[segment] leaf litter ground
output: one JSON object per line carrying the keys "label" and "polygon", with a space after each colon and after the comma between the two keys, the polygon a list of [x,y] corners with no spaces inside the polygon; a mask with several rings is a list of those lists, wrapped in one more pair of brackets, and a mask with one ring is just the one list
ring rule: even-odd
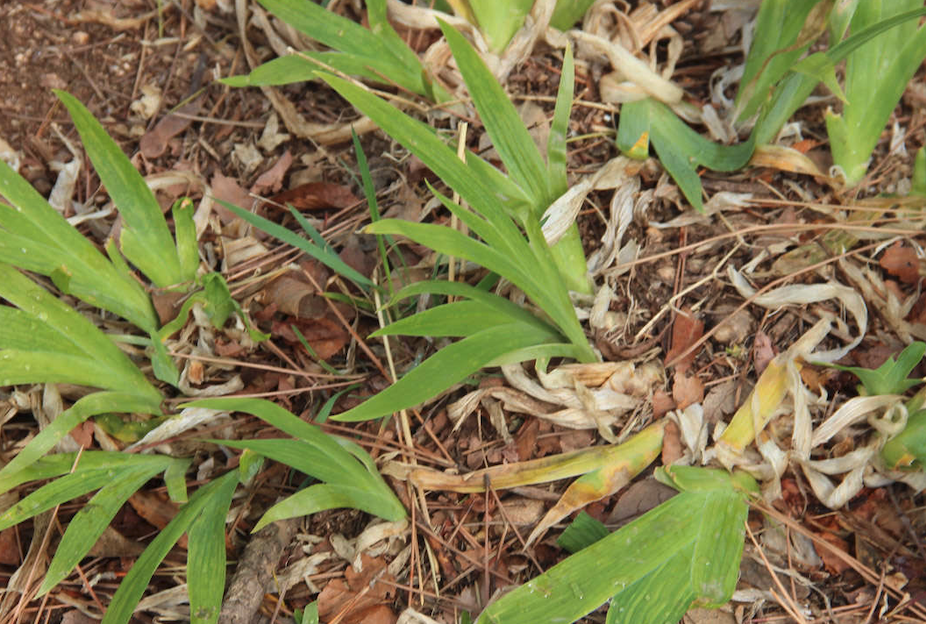
{"label": "leaf litter ground", "polygon": [[[74,0],[49,8],[15,1],[0,7],[0,22],[11,26],[0,44],[0,80],[4,80],[0,137],[21,154],[23,175],[45,195],[59,182],[86,212],[105,207],[95,176],[84,165],[70,183],[58,170],[75,159],[76,134],[49,89],[64,87],[87,105],[146,175],[163,175],[159,198],[165,207],[182,194],[201,195],[206,182],[216,197],[250,209],[254,194],[292,205],[319,220],[321,232],[360,273],[372,274],[377,252],[368,239],[354,235],[367,215],[354,179],[356,160],[343,131],[354,113],[335,93],[315,83],[280,90],[309,124],[340,129],[341,135],[315,143],[294,136],[259,90],[230,90],[209,82],[214,66],[225,76],[246,71],[234,15],[204,2],[171,4],[159,20],[156,2],[93,3]],[[824,312],[838,318],[843,311],[831,301],[773,311],[749,304],[726,282],[726,263],[740,267],[766,253],[757,282],[819,283],[835,276],[846,282],[826,244],[839,228],[827,214],[844,199],[813,177],[779,172],[772,162],[734,174],[703,174],[706,196],[748,192],[749,202],[707,218],[693,217],[676,188],[653,161],[643,165],[626,239],[639,243],[641,261],[611,278],[610,331],[599,329],[590,337],[606,361],[669,364],[664,381],[613,429],[626,434],[670,410],[701,401],[707,421],[728,420],[774,355],[787,349]],[[357,511],[326,512],[282,524],[278,541],[266,547],[277,569],[275,579],[265,578],[246,549],[250,529],[271,503],[301,486],[301,476],[271,464],[234,507],[226,544],[247,591],[263,595],[257,615],[235,611],[236,621],[283,621],[316,598],[324,622],[392,622],[407,605],[442,622],[477,611],[498,589],[524,582],[566,556],[553,541],[563,523],[525,551],[520,543],[559,496],[566,483],[473,494],[434,491],[420,498],[401,481],[390,480],[408,509],[418,506],[412,529],[377,524]],[[246,228],[217,206],[213,225],[201,241],[203,255],[222,270],[237,298],[271,340],[259,349],[230,333],[216,332],[209,352],[191,328],[172,344],[190,391],[226,384],[227,391],[268,396],[307,419],[334,396],[334,414],[387,385],[386,354],[378,341],[360,342],[379,325],[369,311],[322,297],[320,286],[331,284],[331,272],[276,241]],[[774,511],[791,532],[790,540],[767,532],[746,545],[737,600],[718,613],[690,612],[690,621],[788,621],[786,594],[819,622],[918,621],[926,602],[923,499],[902,484],[863,489],[845,508],[831,512],[816,499],[800,473],[787,472]],[[397,423],[328,424],[325,429],[355,439],[379,459],[414,456],[420,465],[464,472],[591,447],[602,440],[597,429],[571,429],[499,407],[494,398],[479,403],[457,428],[447,408],[468,391],[509,392],[509,380],[492,370],[411,414],[411,449]],[[154,481],[130,500],[82,567],[44,601],[30,601],[11,590],[1,604],[4,621],[79,621],[82,613],[100,613],[143,544],[177,512]],[[910,236],[881,254],[861,236],[850,244],[851,262],[870,265],[869,288],[857,283],[872,313],[867,336],[844,363],[873,369],[902,348],[903,330],[921,338],[926,303],[919,299],[902,319],[888,308],[891,295],[901,301],[916,295],[922,270]],[[450,217],[431,205],[423,181],[436,182],[417,160],[373,131],[362,137],[382,209],[387,215],[439,223]],[[736,42],[737,14],[690,10],[672,25],[689,40],[673,77],[697,100],[709,100],[708,78],[715,69],[742,59],[727,47]],[[589,174],[615,156],[613,106],[602,104],[601,67],[579,67],[570,131],[583,138],[570,143],[570,173]],[[198,441],[212,436],[253,439],[273,434],[258,420],[241,416],[166,440],[171,454],[195,455],[196,481],[202,483],[236,462],[235,455]],[[508,88],[536,135],[551,114],[561,59],[542,47],[508,79]],[[41,388],[3,388],[4,451],[7,461],[56,407]],[[0,532],[0,559],[6,584],[19,567],[42,574],[60,533],[42,543],[48,518]],[[870,184],[853,204],[862,222],[880,218],[878,192],[897,192],[912,174],[912,156],[888,152],[888,132],[875,153]],[[614,529],[665,499],[665,488],[644,474],[626,489],[586,506],[586,512]],[[183,578],[185,555],[169,555],[151,584],[139,621],[184,619],[183,603],[173,598]],[[591,192],[578,221],[588,256],[605,238],[613,191]],[[909,153],[924,143],[921,76],[916,76],[894,117],[907,131]],[[808,138],[794,144],[825,171],[828,157],[818,105],[798,114]],[[835,408],[856,390],[850,374],[805,366],[804,382],[826,388]],[[426,280],[434,271],[429,250],[407,243],[395,280]],[[390,342],[397,369],[406,370],[442,344],[408,337]],[[116,434],[86,424],[73,433],[69,445],[91,449],[124,446]],[[100,244],[113,226],[111,217],[84,220],[82,232]],[[669,429],[663,454],[665,464],[683,452],[682,432]],[[291,228],[297,225],[272,203],[261,203],[258,212]],[[835,456],[861,445],[864,429],[836,440]],[[477,125],[469,137],[470,148],[492,159]],[[253,27],[246,34],[260,54],[267,53],[265,34]],[[87,308],[83,312],[113,332],[121,325]],[[78,511],[72,504],[59,510],[53,529]],[[156,301],[168,319],[177,303],[164,296]],[[534,398],[533,411],[551,413],[556,406]],[[80,388],[59,387],[65,402],[80,396]],[[425,49],[424,33],[410,33],[411,45]],[[753,531],[764,526],[757,511],[749,517]],[[446,114],[431,119],[447,129]],[[898,591],[910,599],[896,608]]]}

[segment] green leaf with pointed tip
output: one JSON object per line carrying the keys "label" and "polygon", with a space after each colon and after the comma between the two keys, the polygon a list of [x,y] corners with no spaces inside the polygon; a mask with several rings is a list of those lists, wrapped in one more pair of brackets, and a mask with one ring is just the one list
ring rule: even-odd
{"label": "green leaf with pointed tip", "polygon": [[797,42],[808,16],[820,0],[808,0],[797,2],[786,0],[764,0],[761,4],[757,18],[755,32],[746,61],[736,100],[737,111],[736,118],[740,121],[753,117],[767,100],[773,88],[807,50],[813,41]]}
{"label": "green leaf with pointed tip", "polygon": [[[713,488],[682,492],[621,529],[585,548],[487,607],[478,620],[479,624],[531,624],[538,621],[575,621],[611,599],[608,621],[638,624],[657,624],[678,621],[693,602],[714,607],[728,600],[735,588],[743,545],[744,525],[748,509],[744,495],[730,478]],[[597,574],[589,575],[588,570],[597,570]]]}
{"label": "green leaf with pointed tip", "polygon": [[90,112],[74,97],[63,91],[54,91],[68,110],[97,173],[123,218],[123,226],[120,237],[122,252],[158,287],[166,287],[193,279],[195,274],[183,274],[175,244],[156,198],[139,173]]}
{"label": "green leaf with pointed tip", "polygon": [[549,25],[559,30],[565,31],[572,27],[576,22],[580,20],[594,3],[595,0],[558,0],[552,17]]}
{"label": "green leaf with pointed tip", "polygon": [[258,522],[252,531],[257,531],[274,521],[309,515],[321,511],[338,508],[356,508],[383,517],[388,520],[394,521],[405,517],[404,511],[397,517],[391,517],[384,515],[376,499],[371,497],[369,492],[365,489],[343,484],[316,484],[303,489],[271,507]]}
{"label": "green leaf with pointed tip", "polygon": [[0,471],[0,494],[7,491],[22,481],[18,481],[18,473],[35,462],[51,449],[75,427],[91,416],[114,411],[146,413],[158,413],[158,405],[136,395],[116,392],[99,392],[81,398],[61,414],[37,435],[8,463]]}
{"label": "green leaf with pointed tip", "polygon": [[172,209],[175,231],[177,256],[179,260],[181,274],[191,279],[195,277],[199,266],[199,253],[194,216],[195,208],[190,198],[183,198],[175,203]]}
{"label": "green leaf with pointed tip", "polygon": [[488,45],[490,52],[501,55],[514,35],[523,25],[534,4],[533,0],[514,0],[503,2],[495,0],[468,0],[469,5],[476,20],[478,26]]}
{"label": "green leaf with pointed tip", "polygon": [[[401,335],[435,337],[461,337],[473,334],[487,327],[511,323],[513,318],[477,301],[460,301],[437,306],[397,321],[373,333],[371,337],[394,335]],[[552,327],[549,331],[556,331]]]}
{"label": "green leaf with pointed tip", "polygon": [[[890,30],[873,38],[847,56],[846,60],[845,87],[847,102],[841,115],[828,114],[826,119],[834,163],[842,168],[846,176],[846,183],[851,186],[860,181],[867,171],[867,163],[887,123],[909,82],[926,57],[926,27],[919,26],[918,12],[906,14],[911,16]],[[920,0],[869,0],[859,4],[851,21],[852,32],[860,32],[884,22],[890,18],[923,6]]]}
{"label": "green leaf with pointed tip", "polygon": [[[571,44],[567,44],[557,96],[553,118],[547,143],[547,160],[549,192],[551,197],[558,198],[568,190],[567,167],[567,138],[569,127],[569,120],[574,92],[575,71]],[[564,0],[557,4],[568,4]]]}
{"label": "green leaf with pointed tip", "polygon": [[746,165],[753,152],[755,143],[752,136],[747,142],[732,146],[724,146],[705,139],[677,117],[667,106],[650,98],[624,104],[621,111],[617,142],[618,148],[628,156],[643,136],[648,136],[663,166],[676,182],[690,204],[699,211],[703,210],[700,179],[696,169],[702,165],[717,171],[734,171]]}
{"label": "green leaf with pointed tip", "polygon": [[353,281],[359,285],[372,288],[373,283],[367,278],[349,266],[328,246],[320,246],[311,242],[282,226],[267,219],[222,200],[214,199],[220,204],[250,224],[282,241],[299,249],[327,266],[337,273]]}
{"label": "green leaf with pointed tip", "polygon": [[486,328],[459,341],[443,347],[428,359],[407,373],[394,384],[369,399],[359,406],[331,418],[340,421],[360,421],[381,417],[400,410],[416,406],[431,398],[484,367],[494,359],[510,352],[533,345],[560,341],[561,337],[556,333],[520,323],[513,323]]}
{"label": "green leaf with pointed tip", "polygon": [[902,394],[912,387],[923,383],[923,379],[919,378],[908,379],[909,374],[913,371],[923,358],[926,353],[926,343],[917,341],[910,344],[900,353],[895,361],[894,356],[889,356],[881,366],[874,370],[861,367],[853,367],[834,364],[822,364],[830,367],[849,372],[857,376],[862,383],[868,395],[879,395]]}
{"label": "green leaf with pointed tip", "polygon": [[146,331],[153,330],[157,325],[157,317],[148,297],[141,285],[120,271],[38,194],[27,182],[4,163],[0,161],[0,192],[13,206],[0,202],[0,262],[5,262],[40,274],[52,276],[56,286],[66,293],[74,295],[93,305],[101,307],[129,320]]}
{"label": "green leaf with pointed tip", "polygon": [[187,584],[189,593],[191,622],[195,624],[208,624],[217,622],[221,608],[225,585],[226,551],[225,529],[226,519],[238,481],[236,472],[232,472],[220,478],[220,484],[210,496],[210,500],[188,529]]}
{"label": "green leaf with pointed tip", "polygon": [[[220,513],[224,519],[229,507],[221,508],[224,498],[223,492],[229,487],[227,481],[237,484],[237,471],[232,471],[197,490],[171,521],[155,538],[137,559],[115,593],[103,618],[102,624],[127,624],[146,589],[151,578],[159,565],[184,533],[188,531],[204,512],[211,509],[211,513]],[[220,567],[213,565],[207,571],[198,573],[219,577],[223,585],[225,572],[224,565]],[[215,577],[211,581],[204,579],[188,579],[188,583],[202,581],[215,583]]]}
{"label": "green leaf with pointed tip", "polygon": [[[103,533],[106,528],[131,495],[137,491],[149,480],[176,462],[186,467],[190,463],[158,455],[157,460],[140,463],[132,460],[138,455],[125,455],[121,453],[110,453],[112,467],[105,470],[101,476],[106,478],[99,492],[86,503],[70,522],[55,553],[38,593],[43,595],[67,577],[74,568],[87,554]],[[90,480],[79,467],[75,474],[63,477],[58,481],[65,481],[74,476],[82,476]],[[67,492],[67,501],[80,496],[75,489]],[[40,494],[54,484],[48,484],[23,501]]]}
{"label": "green leaf with pointed tip", "polygon": [[442,31],[449,45],[488,135],[507,169],[513,181],[532,197],[536,210],[543,211],[557,198],[549,192],[547,168],[533,140],[511,101],[473,48],[456,29],[439,20]]}

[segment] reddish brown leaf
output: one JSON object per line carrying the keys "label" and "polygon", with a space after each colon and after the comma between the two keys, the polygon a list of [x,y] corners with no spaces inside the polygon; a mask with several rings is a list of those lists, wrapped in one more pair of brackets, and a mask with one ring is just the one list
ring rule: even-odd
{"label": "reddish brown leaf", "polygon": [[690,377],[677,370],[674,376],[672,393],[678,409],[683,409],[695,403],[700,403],[704,397],[704,388],[703,384],[697,376]]}
{"label": "reddish brown leaf", "polygon": [[761,331],[756,333],[753,349],[753,358],[757,376],[761,374],[776,355],[776,351],[772,345],[771,340],[768,335]]}
{"label": "reddish brown leaf", "polygon": [[20,551],[16,536],[15,529],[11,527],[0,532],[0,564],[7,565],[19,565],[21,562]]}
{"label": "reddish brown leaf", "polygon": [[384,613],[377,607],[387,607],[386,602],[394,595],[394,578],[388,572],[382,559],[374,559],[365,554],[361,554],[362,571],[356,572],[351,566],[345,570],[345,579],[332,579],[325,587],[318,598],[319,618],[325,620],[339,615],[341,624],[355,624],[371,621],[393,624],[395,620],[394,613],[391,619],[366,619],[370,618],[384,618]]}
{"label": "reddish brown leaf", "polygon": [[[814,544],[814,548],[822,560],[827,571],[835,575],[840,574],[850,568],[849,564],[826,547]],[[846,553],[848,552],[848,544],[843,540],[831,532],[823,531],[816,534],[825,541]]]}
{"label": "reddish brown leaf", "polygon": [[661,458],[663,466],[669,466],[683,456],[683,449],[678,425],[673,420],[667,420],[664,433],[662,452]]}
{"label": "reddish brown leaf", "polygon": [[93,422],[85,421],[85,422],[71,430],[70,437],[73,439],[85,449],[91,448],[93,441],[94,426]]}
{"label": "reddish brown leaf", "polygon": [[157,289],[152,292],[151,297],[156,312],[162,325],[174,319],[179,312],[183,301],[188,294],[184,292]]}
{"label": "reddish brown leaf", "polygon": [[[187,117],[182,117],[176,114],[169,114],[164,117],[149,131],[141,139],[139,145],[142,154],[149,159],[153,159],[162,155],[166,149],[170,140],[188,128],[193,121]],[[176,112],[186,115],[196,115],[200,110],[199,98],[180,107]]]}
{"label": "reddish brown leaf", "polygon": [[[703,322],[698,319],[687,309],[683,309],[678,312],[673,323],[671,347],[665,357],[665,363],[670,362],[687,350],[700,339],[703,334],[704,326]],[[694,350],[675,364],[676,370],[683,373],[689,369],[697,354],[697,350]]]}
{"label": "reddish brown leaf", "polygon": [[260,175],[251,187],[251,192],[257,194],[262,194],[269,190],[275,193],[279,191],[282,186],[283,178],[291,165],[293,160],[291,153],[288,149],[268,170]]}
{"label": "reddish brown leaf", "polygon": [[[212,193],[215,198],[244,209],[249,209],[253,202],[247,191],[238,184],[235,180],[220,173],[216,173],[213,177],[210,183]],[[226,224],[237,218],[235,214],[219,204],[215,204],[214,209],[219,216],[221,221]]]}
{"label": "reddish brown leaf", "polygon": [[920,278],[919,261],[915,251],[910,247],[905,246],[901,241],[898,241],[885,251],[879,262],[880,266],[891,275],[897,277],[903,282],[909,284],[913,284],[918,282]]}
{"label": "reddish brown leaf", "polygon": [[294,346],[299,345],[301,348],[301,341],[292,329],[292,324],[296,326],[320,359],[326,360],[334,355],[344,347],[351,338],[340,322],[327,317],[314,319],[306,320],[289,318],[289,320],[274,322],[271,331],[272,335],[281,337]]}
{"label": "reddish brown leaf", "polygon": [[264,304],[276,304],[276,310],[285,314],[302,319],[316,319],[325,315],[329,308],[324,298],[315,294],[316,290],[313,286],[295,276],[285,275],[271,282],[264,290]]}
{"label": "reddish brown leaf", "polygon": [[[138,491],[127,500],[136,513],[149,523],[159,529],[164,529],[178,512],[178,505],[170,501],[167,497],[143,491]],[[179,547],[186,549],[187,545],[187,537],[184,533],[178,542]]]}
{"label": "reddish brown leaf", "polygon": [[652,398],[653,410],[653,418],[658,419],[677,406],[672,398],[666,391],[660,388],[655,391]]}
{"label": "reddish brown leaf", "polygon": [[275,195],[270,199],[275,203],[285,205],[291,205],[298,210],[319,210],[332,208],[340,209],[355,205],[360,201],[350,190],[347,186],[323,182],[313,182],[298,186],[290,190]]}

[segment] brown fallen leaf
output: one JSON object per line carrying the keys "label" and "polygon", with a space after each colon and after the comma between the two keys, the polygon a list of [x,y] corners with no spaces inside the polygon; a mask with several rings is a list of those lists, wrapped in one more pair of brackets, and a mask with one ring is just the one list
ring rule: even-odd
{"label": "brown fallen leaf", "polygon": [[654,392],[652,400],[653,410],[653,419],[658,420],[670,410],[675,409],[676,405],[674,400],[666,391],[660,388]]}
{"label": "brown fallen leaf", "polygon": [[772,345],[771,340],[767,334],[760,330],[755,337],[753,348],[753,353],[754,365],[757,375],[761,375],[764,370],[776,355],[776,351]]}
{"label": "brown fallen leaf", "polygon": [[[249,209],[254,202],[246,190],[238,184],[236,180],[220,173],[216,173],[211,180],[210,185],[212,192],[214,198],[244,209]],[[238,217],[220,204],[216,204],[214,209],[219,216],[223,224],[230,223]]]}
{"label": "brown fallen leaf", "polygon": [[[161,530],[165,528],[178,512],[179,506],[171,501],[165,496],[143,491],[138,491],[129,498],[128,502],[138,515],[152,525]],[[187,536],[185,533],[176,544],[183,549],[187,549]]]}
{"label": "brown fallen leaf", "polygon": [[316,294],[316,289],[310,284],[294,275],[283,275],[264,288],[264,303],[269,306],[275,304],[277,311],[302,319],[316,319],[325,315],[329,309],[324,298]]}
{"label": "brown fallen leaf", "polygon": [[18,541],[16,535],[15,528],[11,527],[0,532],[0,564],[6,565],[17,566],[21,563],[22,559]]}
{"label": "brown fallen leaf", "polygon": [[[683,308],[677,314],[673,324],[671,346],[663,361],[667,363],[672,361],[698,341],[704,333],[704,323],[695,317],[689,309]],[[698,353],[697,348],[675,363],[676,370],[683,373],[689,369]]]}
{"label": "brown fallen leaf", "polygon": [[664,432],[663,445],[661,453],[661,461],[664,466],[669,466],[683,456],[683,449],[679,426],[673,421],[667,419]]}
{"label": "brown fallen leaf", "polygon": [[[198,98],[179,107],[176,111],[165,116],[149,131],[142,136],[139,144],[140,150],[147,159],[154,159],[160,157],[166,150],[170,140],[185,130],[191,125],[192,121],[187,115],[196,115],[200,109],[200,102]],[[181,116],[176,113],[185,115]]]}
{"label": "brown fallen leaf", "polygon": [[349,341],[350,336],[339,321],[326,317],[306,320],[292,318],[282,321],[275,321],[272,326],[271,332],[273,336],[282,338],[295,347],[297,345],[301,346],[301,342],[291,326],[295,325],[316,354],[318,358],[326,360],[338,353]]}
{"label": "brown fallen leaf", "polygon": [[673,382],[672,396],[676,403],[678,409],[683,409],[695,403],[700,403],[704,397],[704,385],[697,376],[688,376],[680,371],[676,371]]}
{"label": "brown fallen leaf", "polygon": [[[818,546],[814,543],[814,549],[823,562],[826,570],[832,574],[836,575],[840,574],[850,568],[850,565],[842,558],[833,553],[830,549]],[[848,553],[848,546],[847,542],[829,531],[817,532],[817,536],[844,552]]]}
{"label": "brown fallen leaf", "polygon": [[283,179],[293,161],[291,153],[288,149],[269,169],[260,175],[251,187],[251,193],[258,194],[262,194],[267,191],[278,192],[282,186]]}
{"label": "brown fallen leaf", "polygon": [[920,279],[919,260],[915,251],[910,247],[905,246],[901,241],[898,241],[885,251],[879,261],[880,266],[891,275],[898,278],[903,282],[909,284],[917,283]]}
{"label": "brown fallen leaf", "polygon": [[339,617],[340,624],[356,624],[371,621],[395,624],[395,615],[390,619],[367,620],[368,617],[384,618],[382,610],[372,610],[378,607],[388,607],[385,603],[391,599],[394,594],[394,577],[387,571],[385,562],[380,558],[373,559],[363,552],[361,556],[362,571],[357,572],[352,566],[345,569],[344,580],[338,578],[329,581],[318,597],[318,610],[320,619],[327,620],[335,616]]}
{"label": "brown fallen leaf", "polygon": [[355,205],[360,201],[347,186],[332,183],[320,182],[310,182],[273,196],[271,201],[284,206],[291,205],[298,210],[321,210],[331,208],[343,209]]}

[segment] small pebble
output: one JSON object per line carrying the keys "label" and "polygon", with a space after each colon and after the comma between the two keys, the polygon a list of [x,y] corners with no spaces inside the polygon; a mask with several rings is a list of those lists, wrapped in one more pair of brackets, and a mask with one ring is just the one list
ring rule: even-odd
{"label": "small pebble", "polygon": [[77,31],[72,34],[72,40],[75,45],[86,45],[89,41],[90,36],[87,32],[81,31]]}

